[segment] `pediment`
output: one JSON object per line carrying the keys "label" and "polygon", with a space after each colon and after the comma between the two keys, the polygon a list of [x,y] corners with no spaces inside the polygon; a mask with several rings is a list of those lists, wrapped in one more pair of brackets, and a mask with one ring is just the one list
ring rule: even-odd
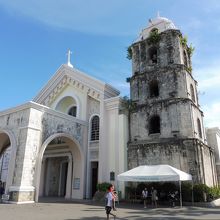
{"label": "pediment", "polygon": [[69,85],[76,88],[76,89],[80,90],[84,93],[86,93],[93,98],[97,100],[103,99],[108,96],[110,97],[114,97],[119,95],[119,91],[107,84],[88,75],[74,68],[72,68],[64,64],[59,68],[55,74],[48,82],[39,93],[33,100],[33,101],[43,105],[50,106],[50,105],[59,94]]}

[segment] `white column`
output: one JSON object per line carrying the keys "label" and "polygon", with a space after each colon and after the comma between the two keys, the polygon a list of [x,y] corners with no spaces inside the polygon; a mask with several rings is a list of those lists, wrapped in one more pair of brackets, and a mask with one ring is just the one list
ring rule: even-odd
{"label": "white column", "polygon": [[72,171],[73,173],[72,166],[73,162],[72,161],[72,155],[69,155],[68,158],[68,169],[67,174],[66,189],[66,193],[65,198],[71,198],[72,196]]}

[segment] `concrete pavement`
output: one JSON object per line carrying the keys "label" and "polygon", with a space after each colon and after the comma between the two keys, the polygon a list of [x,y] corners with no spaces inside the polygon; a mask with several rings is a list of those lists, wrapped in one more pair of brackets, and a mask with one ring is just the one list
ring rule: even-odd
{"label": "concrete pavement", "polygon": [[[47,202],[43,202],[31,204],[24,204],[20,205],[12,204],[0,204],[0,219],[15,220],[77,220],[97,220],[106,219],[106,213],[105,215],[104,205],[95,203],[91,201],[84,201],[61,202],[57,201],[56,203]],[[125,204],[122,203],[117,206],[117,211],[113,213],[117,215],[117,219],[126,220],[140,220],[144,219],[159,220],[166,220],[170,219],[175,220],[181,220],[208,219],[212,220],[216,219],[220,220],[220,209],[216,208],[187,207],[179,208],[157,207],[159,208],[148,208],[144,209],[142,204]]]}

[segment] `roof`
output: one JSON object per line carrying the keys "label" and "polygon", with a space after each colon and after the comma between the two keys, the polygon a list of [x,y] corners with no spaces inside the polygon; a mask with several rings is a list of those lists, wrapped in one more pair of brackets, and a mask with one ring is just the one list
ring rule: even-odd
{"label": "roof", "polygon": [[185,181],[192,180],[192,176],[191,175],[173,167],[169,165],[142,165],[144,166],[139,166],[130,170],[127,171],[117,176],[117,180],[122,181],[145,182],[155,182],[174,181]]}
{"label": "roof", "polygon": [[177,29],[173,22],[167,18],[163,17],[159,17],[161,16],[159,14],[157,17],[153,19],[149,19],[149,21],[148,26],[144,29],[143,29],[139,35],[138,39],[135,41],[137,42],[144,39],[148,38],[151,31],[155,29],[157,29],[159,33],[164,32],[162,31],[173,29]]}

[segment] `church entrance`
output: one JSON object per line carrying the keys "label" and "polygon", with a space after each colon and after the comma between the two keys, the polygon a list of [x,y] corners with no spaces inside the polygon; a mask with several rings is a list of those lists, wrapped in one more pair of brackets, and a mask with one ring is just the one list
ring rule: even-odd
{"label": "church entrance", "polygon": [[98,162],[91,162],[91,170],[92,182],[91,186],[92,198],[97,190],[98,178]]}
{"label": "church entrance", "polygon": [[0,178],[1,188],[2,186],[5,190],[6,186],[8,177],[9,164],[11,155],[11,144],[9,136],[5,133],[0,133]]}
{"label": "church entrance", "polygon": [[44,183],[44,190],[43,194],[44,196],[55,197],[64,197],[66,193],[67,173],[68,161],[68,157],[66,156],[58,156],[56,157],[49,157],[45,158],[45,171],[44,176],[45,174]]}
{"label": "church entrance", "polygon": [[56,197],[68,199],[75,198],[79,198],[79,196],[82,196],[83,188],[83,172],[83,161],[81,152],[77,144],[70,138],[64,134],[55,134],[53,139],[52,137],[48,138],[42,148],[42,158],[39,162],[40,167],[38,170],[41,172],[37,174],[40,178],[39,181],[39,185],[37,188],[36,196],[41,198],[50,197]]}

